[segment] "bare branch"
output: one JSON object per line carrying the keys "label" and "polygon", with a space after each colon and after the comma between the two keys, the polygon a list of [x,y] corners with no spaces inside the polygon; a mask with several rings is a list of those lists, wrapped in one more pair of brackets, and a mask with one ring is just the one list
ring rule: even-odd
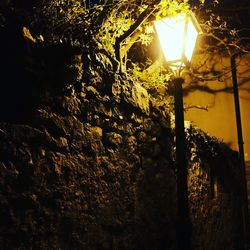
{"label": "bare branch", "polygon": [[185,111],[186,111],[193,108],[207,111],[209,110],[210,107],[211,109],[211,106],[207,105],[206,106],[194,105],[188,105],[186,106],[185,107]]}

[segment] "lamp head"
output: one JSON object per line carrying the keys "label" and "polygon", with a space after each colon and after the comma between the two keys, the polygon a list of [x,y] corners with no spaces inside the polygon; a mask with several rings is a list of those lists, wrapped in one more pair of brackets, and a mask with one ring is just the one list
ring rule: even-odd
{"label": "lamp head", "polygon": [[202,33],[200,26],[197,21],[193,13],[188,14],[180,14],[174,17],[167,17],[160,20],[154,21],[154,25],[157,33],[164,56],[170,68],[174,69],[183,67],[188,64],[191,60],[192,56],[195,46],[198,35]]}

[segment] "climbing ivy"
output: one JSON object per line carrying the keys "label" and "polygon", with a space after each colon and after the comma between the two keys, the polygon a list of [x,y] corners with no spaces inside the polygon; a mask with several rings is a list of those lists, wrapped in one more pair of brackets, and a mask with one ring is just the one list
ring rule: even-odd
{"label": "climbing ivy", "polygon": [[188,153],[190,162],[196,162],[200,160],[201,158],[204,161],[210,162],[215,160],[221,153],[225,147],[225,144],[217,138],[209,135],[201,130],[194,126],[188,126],[190,127],[186,127],[186,136]]}

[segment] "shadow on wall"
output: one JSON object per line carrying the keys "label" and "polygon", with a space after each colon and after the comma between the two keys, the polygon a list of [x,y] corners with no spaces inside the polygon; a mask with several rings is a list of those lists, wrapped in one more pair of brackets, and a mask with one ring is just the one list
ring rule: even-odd
{"label": "shadow on wall", "polygon": [[32,99],[32,81],[25,72],[25,58],[28,48],[26,43],[22,37],[21,28],[20,32],[13,22],[13,24],[9,23],[8,25],[0,30],[0,38],[1,36],[0,45],[1,62],[0,73],[1,81],[0,104],[0,120],[2,121],[21,122],[25,120],[31,115]]}
{"label": "shadow on wall", "polygon": [[[32,120],[33,114],[40,101],[39,100],[41,95],[44,91],[55,92],[61,92],[66,85],[78,78],[81,71],[79,68],[80,51],[65,44],[54,46],[46,46],[41,44],[31,43],[31,41],[26,41],[22,33],[23,27],[14,23],[9,23],[4,28],[0,29],[0,43],[0,53],[1,57],[0,74],[1,89],[0,96],[0,121],[4,122],[19,123],[28,123]],[[78,61],[74,64],[72,61]]]}

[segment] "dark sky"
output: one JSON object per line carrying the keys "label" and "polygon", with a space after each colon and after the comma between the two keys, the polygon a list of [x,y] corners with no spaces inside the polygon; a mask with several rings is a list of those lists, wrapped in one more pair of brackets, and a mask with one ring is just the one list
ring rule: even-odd
{"label": "dark sky", "polygon": [[227,17],[231,20],[231,24],[236,26],[236,27],[240,28],[244,27],[245,28],[249,28],[250,22],[250,0],[220,0],[218,6],[214,8],[215,12],[217,12],[222,15]]}
{"label": "dark sky", "polygon": [[245,45],[249,46],[250,42],[250,0],[223,0],[219,6],[218,10],[219,12],[220,13],[228,18],[228,22],[231,27],[239,30],[239,36],[243,38],[247,38],[242,40],[242,44]]}
{"label": "dark sky", "polygon": [[[250,0],[218,0],[218,4],[214,5],[215,0],[205,0],[204,9],[212,9],[213,11],[214,12],[220,14],[218,15],[226,16],[230,18],[236,22],[240,22],[243,26],[250,26]],[[191,5],[196,6],[200,5],[199,4],[199,0],[190,0]]]}
{"label": "dark sky", "polygon": [[[198,9],[199,16],[209,21],[211,13],[222,17],[227,22],[229,29],[235,29],[239,31],[239,36],[245,39],[241,41],[243,46],[247,44],[248,47],[250,43],[250,0],[218,0],[218,4],[214,4],[215,0],[205,0],[205,3],[203,7]],[[199,0],[189,0],[193,6],[199,6]],[[211,12],[207,12],[207,10],[211,10]]]}

